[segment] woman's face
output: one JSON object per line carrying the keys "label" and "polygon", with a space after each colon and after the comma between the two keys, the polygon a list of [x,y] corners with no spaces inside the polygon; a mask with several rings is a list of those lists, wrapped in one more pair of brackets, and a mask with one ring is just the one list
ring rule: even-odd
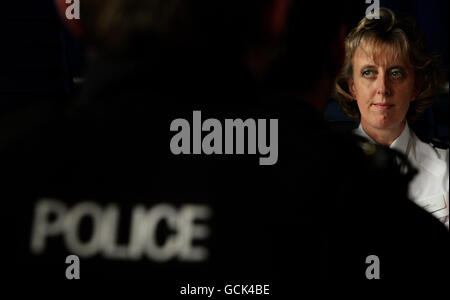
{"label": "woman's face", "polygon": [[[414,82],[414,72],[412,67],[404,63],[399,57],[399,55],[394,55],[392,48],[381,45],[379,50],[375,52],[371,48],[359,46],[356,50],[353,59],[353,78],[348,80],[349,89],[354,99],[356,99],[361,116],[361,122],[364,127],[369,127],[380,129],[396,128],[398,126],[403,126],[410,103],[417,95]],[[371,55],[367,52],[373,53],[377,53],[376,59]]]}

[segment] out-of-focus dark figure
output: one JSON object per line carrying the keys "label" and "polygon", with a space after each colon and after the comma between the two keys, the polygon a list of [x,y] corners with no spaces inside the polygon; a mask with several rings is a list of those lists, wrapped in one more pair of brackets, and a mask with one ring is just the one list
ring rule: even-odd
{"label": "out-of-focus dark figure", "polygon": [[[366,280],[367,256],[379,256],[382,280],[446,279],[448,266],[448,233],[440,223],[407,199],[407,184],[414,172],[401,155],[352,138],[331,133],[320,116],[344,59],[344,4],[332,2],[326,4],[284,0],[246,1],[151,0],[82,1],[81,20],[87,41],[98,55],[92,64],[81,97],[66,108],[65,114],[46,126],[1,149],[4,182],[14,221],[16,257],[14,264],[26,268],[33,278],[64,280],[65,256],[72,254],[80,256],[83,279],[138,279],[150,281],[153,292],[163,278],[173,285],[166,293],[176,295],[182,284],[205,281],[272,284],[272,294],[298,292],[298,284],[317,281]],[[171,122],[180,117],[192,122],[193,111],[201,111],[201,119],[278,119],[278,161],[272,166],[261,166],[257,155],[174,155],[170,150]]]}

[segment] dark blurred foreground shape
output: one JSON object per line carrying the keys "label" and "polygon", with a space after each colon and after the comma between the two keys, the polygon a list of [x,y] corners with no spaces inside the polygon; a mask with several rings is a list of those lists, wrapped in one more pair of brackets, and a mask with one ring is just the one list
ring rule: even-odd
{"label": "dark blurred foreground shape", "polygon": [[[339,25],[346,6],[332,2],[326,5],[292,1],[284,17],[282,1],[172,1],[129,1],[128,9],[141,5],[150,12],[168,12],[168,23],[151,24],[142,31],[125,31],[126,44],[114,45],[114,38],[97,45],[100,55],[90,68],[80,97],[55,109],[52,105],[35,113],[18,111],[16,121],[27,127],[30,113],[39,124],[7,140],[1,151],[3,189],[15,236],[12,280],[65,281],[66,255],[80,255],[83,280],[145,280],[154,294],[167,284],[166,295],[177,295],[181,284],[199,284],[204,281],[272,284],[273,295],[294,293],[303,284],[323,281],[330,285],[337,282],[366,281],[366,256],[377,255],[381,263],[381,278],[386,281],[444,281],[448,279],[448,233],[440,223],[406,198],[406,186],[414,172],[400,155],[383,148],[371,148],[349,136],[333,133],[314,106],[326,103],[325,91],[330,88],[339,67]],[[173,155],[168,147],[173,134],[169,129],[171,121],[177,118],[192,119],[193,110],[201,110],[203,118],[279,119],[279,158],[274,166],[260,166],[256,155]],[[208,251],[207,259],[187,262],[181,250],[189,241],[179,239],[185,219],[168,217],[186,205],[208,207],[212,214],[206,220],[209,236],[193,243]],[[153,232],[148,221],[136,233],[156,240],[146,241],[147,252],[170,257],[166,262],[151,255],[133,258],[132,212],[140,205],[148,210],[165,204],[166,215]],[[50,200],[57,213],[46,220],[36,221],[36,208]],[[119,207],[118,224],[105,219],[112,207]],[[39,236],[39,228],[47,232],[43,244],[33,246],[33,237]],[[52,228],[43,229],[36,224],[49,224],[56,219],[65,220]],[[327,25],[307,26],[320,15]],[[270,14],[269,5],[281,10],[281,14]],[[79,223],[73,221],[83,213],[89,216]],[[177,246],[163,248],[178,238]],[[404,161],[404,167],[398,167],[398,161]],[[30,276],[23,279],[23,270]]]}

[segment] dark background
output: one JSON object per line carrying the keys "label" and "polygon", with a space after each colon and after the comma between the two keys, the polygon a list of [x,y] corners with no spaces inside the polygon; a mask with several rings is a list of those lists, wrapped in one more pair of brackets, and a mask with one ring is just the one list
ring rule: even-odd
{"label": "dark background", "polygon": [[[82,86],[83,78],[87,67],[85,49],[83,43],[69,32],[59,18],[52,0],[21,0],[2,4],[1,21],[3,43],[1,52],[0,85],[0,118],[6,118],[15,111],[31,105],[42,100],[62,103],[74,97]],[[448,112],[449,108],[448,89],[448,0],[381,0],[380,5],[393,9],[397,13],[406,14],[414,18],[419,26],[425,33],[430,48],[442,56],[443,66],[446,70],[447,92],[441,96],[413,127],[420,138],[426,141],[438,140],[447,145],[449,140],[449,123]],[[326,119],[338,130],[349,130],[357,124],[344,115],[335,101],[331,101],[325,113]],[[352,1],[349,13],[350,17],[348,28],[355,26],[364,15],[368,5],[364,0]]]}

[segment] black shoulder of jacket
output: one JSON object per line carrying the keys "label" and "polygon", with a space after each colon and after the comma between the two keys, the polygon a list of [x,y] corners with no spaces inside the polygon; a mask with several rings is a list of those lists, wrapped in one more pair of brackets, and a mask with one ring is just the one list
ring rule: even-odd
{"label": "black shoulder of jacket", "polygon": [[363,137],[355,135],[354,137],[357,145],[367,159],[369,168],[375,171],[387,172],[393,176],[399,176],[408,181],[412,179],[417,173],[417,169],[413,167],[405,155],[399,151],[383,146],[375,144]]}

